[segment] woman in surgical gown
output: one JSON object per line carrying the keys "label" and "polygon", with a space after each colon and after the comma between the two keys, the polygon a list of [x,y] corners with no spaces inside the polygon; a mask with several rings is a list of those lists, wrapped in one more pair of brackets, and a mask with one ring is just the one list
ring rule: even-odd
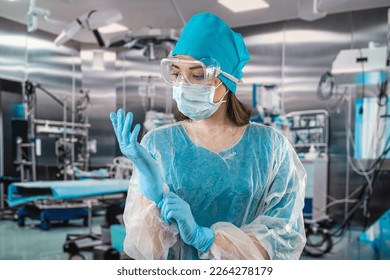
{"label": "woman in surgical gown", "polygon": [[[304,225],[302,214],[306,174],[296,154],[287,139],[273,128],[249,122],[250,112],[236,97],[237,82],[242,76],[242,69],[250,58],[241,35],[231,30],[223,20],[210,13],[201,13],[192,17],[185,27],[170,58],[161,61],[163,79],[173,87],[173,96],[184,120],[155,129],[144,136],[139,146],[147,152],[136,157],[124,147],[132,141],[121,144],[122,137],[139,132],[130,132],[132,114],[125,118],[123,110],[110,114],[123,153],[136,162],[141,158],[150,156],[149,163],[137,168],[137,164],[130,182],[124,216],[126,235],[124,246],[126,254],[135,259],[299,259],[305,243]],[[153,166],[158,172],[146,176],[148,167]],[[142,179],[149,176],[151,184],[142,183]]]}

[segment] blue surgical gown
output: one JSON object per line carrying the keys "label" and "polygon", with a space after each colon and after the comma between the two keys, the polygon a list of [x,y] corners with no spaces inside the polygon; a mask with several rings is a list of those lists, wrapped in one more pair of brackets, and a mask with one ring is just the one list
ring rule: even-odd
{"label": "blue surgical gown", "polygon": [[124,217],[126,229],[125,252],[135,259],[253,259],[262,258],[252,240],[258,241],[272,259],[298,259],[303,249],[305,242],[304,226],[302,212],[304,200],[304,191],[306,180],[306,174],[300,161],[287,139],[273,128],[253,123],[248,124],[240,140],[225,151],[216,153],[194,143],[189,137],[181,121],[154,130],[145,135],[141,143],[157,162],[161,172],[166,189],[176,193],[189,204],[196,222],[201,226],[213,228],[215,234],[223,237],[228,247],[214,243],[206,253],[200,253],[193,247],[182,242],[174,225],[168,226],[162,220],[158,209],[154,203],[146,203],[139,191],[139,175],[136,169],[130,183]]}

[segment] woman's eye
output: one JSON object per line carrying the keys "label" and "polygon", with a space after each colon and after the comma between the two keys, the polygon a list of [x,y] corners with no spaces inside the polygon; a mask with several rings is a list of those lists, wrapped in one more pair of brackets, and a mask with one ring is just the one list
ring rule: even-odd
{"label": "woman's eye", "polygon": [[204,75],[202,74],[194,74],[192,75],[194,79],[199,80],[203,80],[204,79]]}
{"label": "woman's eye", "polygon": [[180,72],[171,72],[171,76],[172,76],[176,78],[180,75]]}

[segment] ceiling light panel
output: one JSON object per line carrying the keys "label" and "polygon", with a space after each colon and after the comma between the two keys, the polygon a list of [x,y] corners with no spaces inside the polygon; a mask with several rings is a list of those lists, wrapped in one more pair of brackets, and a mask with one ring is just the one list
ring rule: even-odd
{"label": "ceiling light panel", "polygon": [[224,6],[235,13],[243,12],[248,11],[267,8],[270,7],[268,3],[262,0],[218,0],[218,3]]}

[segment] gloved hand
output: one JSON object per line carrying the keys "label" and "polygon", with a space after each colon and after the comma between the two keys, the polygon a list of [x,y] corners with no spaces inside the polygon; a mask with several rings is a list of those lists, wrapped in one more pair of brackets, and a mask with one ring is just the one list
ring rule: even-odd
{"label": "gloved hand", "polygon": [[163,197],[162,179],[156,162],[146,150],[146,149],[139,144],[137,140],[140,129],[140,125],[137,123],[131,133],[131,127],[133,119],[133,115],[131,112],[127,113],[126,117],[123,109],[119,109],[117,114],[111,112],[110,117],[119,145],[121,151],[134,165],[140,173],[140,189],[144,196],[158,204]]}
{"label": "gloved hand", "polygon": [[185,243],[189,245],[193,246],[199,251],[203,253],[207,251],[212,244],[214,240],[214,233],[212,229],[206,227],[202,227],[197,224],[192,214],[189,204],[175,194],[170,191],[165,197],[158,205],[161,210],[162,219],[168,224],[172,222],[176,223],[180,236]]}

